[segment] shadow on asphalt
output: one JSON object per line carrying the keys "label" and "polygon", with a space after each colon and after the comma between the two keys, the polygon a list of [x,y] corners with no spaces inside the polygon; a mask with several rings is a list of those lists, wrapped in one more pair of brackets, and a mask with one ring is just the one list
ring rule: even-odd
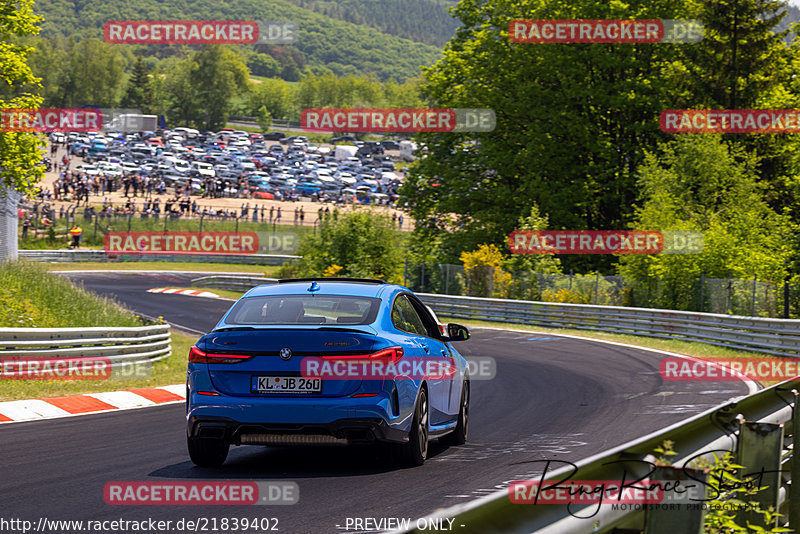
{"label": "shadow on asphalt", "polygon": [[[370,475],[395,471],[410,468],[399,463],[386,448],[377,446],[329,447],[325,446],[285,448],[250,446],[232,446],[228,458],[221,468],[201,468],[194,465],[187,457],[187,461],[163,467],[152,472],[148,476],[175,479],[253,479],[257,478],[276,479],[283,479]],[[429,446],[428,461],[448,450],[448,447],[433,440]]]}

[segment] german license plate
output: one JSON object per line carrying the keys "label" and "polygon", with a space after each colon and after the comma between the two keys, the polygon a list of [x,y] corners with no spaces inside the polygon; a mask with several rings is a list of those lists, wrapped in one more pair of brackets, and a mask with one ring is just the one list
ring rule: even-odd
{"label": "german license plate", "polygon": [[313,378],[278,376],[252,376],[252,391],[260,393],[281,393],[304,394],[317,394],[322,392],[322,382],[320,378]]}

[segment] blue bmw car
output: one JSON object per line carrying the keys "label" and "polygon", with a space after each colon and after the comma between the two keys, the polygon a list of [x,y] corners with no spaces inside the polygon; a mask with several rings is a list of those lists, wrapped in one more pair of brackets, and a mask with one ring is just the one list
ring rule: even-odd
{"label": "blue bmw car", "polygon": [[427,458],[429,439],[440,439],[457,446],[467,440],[470,392],[466,361],[453,347],[451,342],[469,339],[468,329],[451,323],[442,329],[427,307],[407,288],[377,280],[329,279],[286,279],[249,290],[230,309],[212,331],[200,338],[190,351],[187,378],[187,434],[189,455],[195,464],[206,467],[223,465],[231,445],[280,446],[391,443],[406,464],[421,465]]}

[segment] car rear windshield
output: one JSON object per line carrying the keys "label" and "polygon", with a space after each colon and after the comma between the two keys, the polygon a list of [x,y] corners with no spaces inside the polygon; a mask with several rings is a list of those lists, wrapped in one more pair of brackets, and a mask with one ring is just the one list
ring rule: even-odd
{"label": "car rear windshield", "polygon": [[224,322],[231,325],[298,325],[302,324],[353,325],[369,324],[373,322],[379,309],[380,299],[342,295],[325,296],[315,295],[269,295],[243,298],[236,303]]}

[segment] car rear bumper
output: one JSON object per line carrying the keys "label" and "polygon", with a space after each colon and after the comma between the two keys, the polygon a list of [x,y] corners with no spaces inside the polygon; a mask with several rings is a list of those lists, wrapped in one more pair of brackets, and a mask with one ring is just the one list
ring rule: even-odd
{"label": "car rear bumper", "polygon": [[294,446],[307,445],[341,445],[364,444],[379,442],[408,442],[408,434],[400,429],[390,427],[385,420],[378,418],[341,419],[326,423],[243,423],[229,418],[208,416],[188,416],[187,435],[192,438],[219,439],[237,445]]}

